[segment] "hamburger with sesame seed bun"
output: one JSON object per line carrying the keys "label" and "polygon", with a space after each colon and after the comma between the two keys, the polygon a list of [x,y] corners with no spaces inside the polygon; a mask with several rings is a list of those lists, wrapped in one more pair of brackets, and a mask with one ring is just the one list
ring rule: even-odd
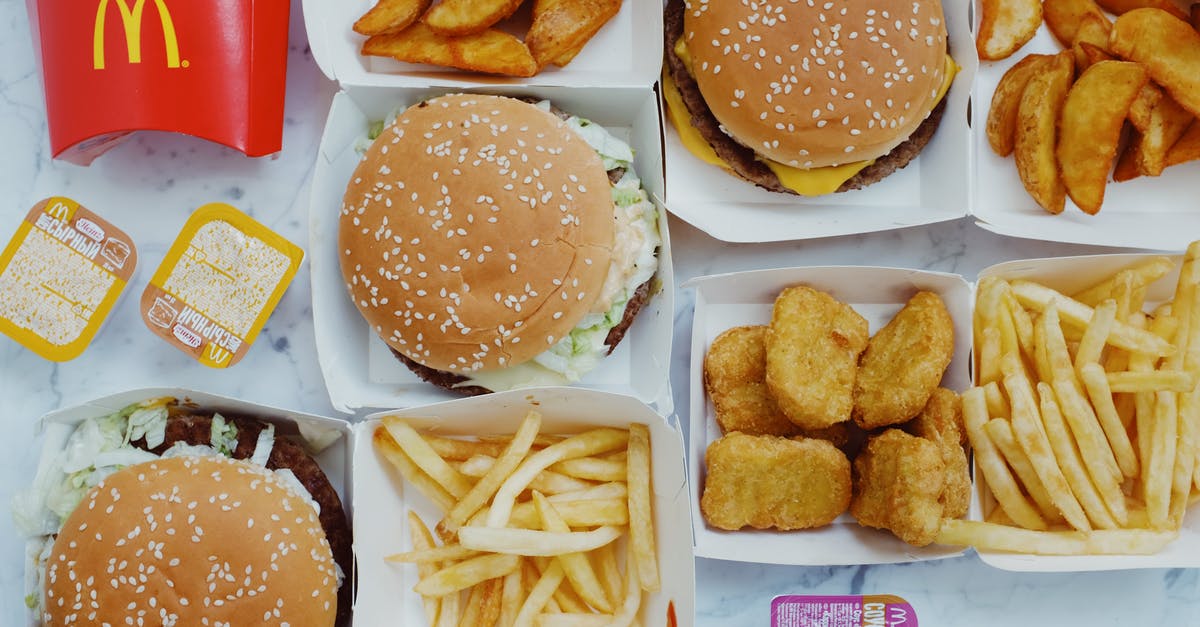
{"label": "hamburger with sesame seed bun", "polygon": [[464,394],[575,382],[613,350],[648,299],[660,242],[656,210],[632,169],[633,150],[598,125],[552,108],[548,102],[531,102],[499,96],[455,94],[435,98],[405,109],[373,139],[348,184],[341,210],[338,239],[341,266],[349,294],[374,333],[421,379]]}
{"label": "hamburger with sesame seed bun", "polygon": [[664,21],[666,41],[663,88],[669,116],[685,147],[696,156],[768,190],[807,196],[864,188],[910,163],[931,139],[945,109],[944,96],[958,68],[948,54],[945,20],[939,0],[874,1],[870,0],[802,0],[778,3],[668,0]]}

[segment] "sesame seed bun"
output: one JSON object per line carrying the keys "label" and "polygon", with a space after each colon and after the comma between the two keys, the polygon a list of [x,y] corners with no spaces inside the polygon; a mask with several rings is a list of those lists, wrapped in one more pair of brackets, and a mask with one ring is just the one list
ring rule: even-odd
{"label": "sesame seed bun", "polygon": [[467,373],[520,364],[547,350],[567,333],[593,308],[610,266],[614,234],[611,187],[602,161],[591,147],[553,114],[513,98],[460,94],[436,98],[408,108],[374,141],[351,178],[342,205],[339,233],[341,267],[352,299],[370,326],[391,348],[423,366],[448,372]]}
{"label": "sesame seed bun", "polygon": [[710,110],[728,134],[763,157],[794,167],[812,168],[880,158],[905,141],[927,117],[936,102],[937,91],[943,81],[946,31],[942,9],[938,0],[909,0],[902,2],[801,0],[775,4],[686,0],[683,35],[692,60],[693,75]]}
{"label": "sesame seed bun", "polygon": [[130,466],[111,475],[89,493],[64,523],[47,562],[44,616],[45,625],[155,624],[170,625],[242,624],[333,626],[337,607],[335,565],[315,510],[263,468],[229,459],[178,457]]}

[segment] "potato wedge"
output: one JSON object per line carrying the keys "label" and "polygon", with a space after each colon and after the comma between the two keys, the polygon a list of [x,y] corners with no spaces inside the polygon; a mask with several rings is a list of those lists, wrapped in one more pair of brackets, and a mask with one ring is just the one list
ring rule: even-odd
{"label": "potato wedge", "polygon": [[421,22],[399,33],[373,36],[363,44],[362,53],[366,55],[391,57],[404,62],[433,64],[486,73],[523,77],[533,76],[538,69],[527,47],[519,40],[504,32],[493,30],[462,37],[445,37],[434,32]]}
{"label": "potato wedge", "polygon": [[1014,148],[1016,166],[1023,184],[1037,203],[1053,215],[1064,211],[1066,190],[1060,177],[1055,155],[1056,127],[1073,75],[1073,54],[1068,50],[1054,56],[1046,69],[1032,78],[1026,86],[1019,103]]}
{"label": "potato wedge", "polygon": [[1095,214],[1100,210],[1107,178],[1115,157],[1122,127],[1133,101],[1148,79],[1146,70],[1140,64],[1117,61],[1102,61],[1089,67],[1069,90],[1063,107],[1059,125],[1059,137],[1056,151],[1063,181],[1072,200],[1086,213]]}
{"label": "potato wedge", "polygon": [[379,0],[375,5],[354,23],[354,32],[364,36],[381,35],[385,33],[397,33],[407,28],[420,17],[429,7],[431,0]]}
{"label": "potato wedge", "polygon": [[499,21],[513,14],[521,4],[521,0],[441,0],[420,19],[434,32],[449,37],[459,37],[483,32]]}
{"label": "potato wedge", "polygon": [[1185,109],[1195,115],[1200,115],[1200,34],[1184,22],[1163,11],[1156,9],[1137,9],[1120,16],[1114,24],[1109,46],[1112,52],[1125,59],[1143,64],[1154,81],[1163,88]]}
{"label": "potato wedge", "polygon": [[1069,48],[1074,44],[1079,30],[1082,25],[1086,15],[1092,15],[1107,22],[1109,20],[1093,0],[1044,0],[1043,5],[1044,19],[1051,32],[1063,46]]}
{"label": "potato wedge", "polygon": [[[623,0],[536,0],[533,9],[533,21],[526,37],[526,43],[540,68],[552,62],[561,66],[569,62],[574,56],[620,9]],[[558,63],[565,56],[564,62]]]}
{"label": "potato wedge", "polygon": [[[1103,59],[1096,58],[1103,56],[1112,57],[1107,52],[1108,41],[1111,30],[1111,23],[1107,18],[1088,13],[1082,17],[1074,38],[1072,47],[1075,52],[1076,60],[1076,71],[1081,72],[1093,63]],[[1085,44],[1090,46],[1091,50],[1082,48]]]}
{"label": "potato wedge", "polygon": [[976,39],[977,51],[981,59],[996,60],[1008,57],[1032,38],[1042,21],[1042,5],[1036,0],[981,0],[982,17]]}
{"label": "potato wedge", "polygon": [[1164,94],[1157,104],[1151,111],[1148,129],[1144,132],[1136,154],[1139,171],[1145,176],[1159,176],[1166,166],[1166,155],[1170,148],[1177,142],[1196,118],[1168,95]]}
{"label": "potato wedge", "polygon": [[1143,175],[1138,166],[1141,138],[1141,133],[1135,130],[1130,130],[1130,136],[1117,158],[1112,177],[1115,182],[1123,182],[1135,179]]}
{"label": "potato wedge", "polygon": [[1139,8],[1153,8],[1165,11],[1182,20],[1188,20],[1188,15],[1170,0],[1096,0],[1097,4],[1105,10],[1116,15],[1120,15]]}
{"label": "potato wedge", "polygon": [[1200,159],[1200,120],[1191,124],[1180,139],[1171,147],[1166,156],[1166,165],[1169,166]]}
{"label": "potato wedge", "polygon": [[1031,54],[1022,59],[1003,75],[993,94],[986,125],[986,133],[991,147],[999,156],[1007,156],[1013,152],[1018,108],[1026,86],[1033,77],[1044,70],[1053,58],[1053,55]]}
{"label": "potato wedge", "polygon": [[1188,22],[1192,25],[1194,29],[1200,32],[1200,3],[1194,3],[1190,6],[1189,13],[1189,17]]}

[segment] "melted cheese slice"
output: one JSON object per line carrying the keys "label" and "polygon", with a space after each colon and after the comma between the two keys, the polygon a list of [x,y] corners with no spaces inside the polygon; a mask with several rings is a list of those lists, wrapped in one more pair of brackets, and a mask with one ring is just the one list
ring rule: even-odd
{"label": "melted cheese slice", "polygon": [[[759,157],[761,161],[775,173],[783,186],[801,195],[813,196],[833,193],[847,181],[875,161],[869,160],[833,166],[808,169],[797,168]],[[713,148],[690,122],[690,116],[679,90],[665,69],[662,76],[663,97],[666,102],[668,116],[676,130],[684,147],[692,154],[706,163],[731,170],[730,166],[718,156]],[[944,79],[933,105],[935,108],[947,92],[959,68],[948,54],[945,60]],[[674,52],[683,62],[691,74],[691,59],[683,39],[679,38],[674,47]]]}

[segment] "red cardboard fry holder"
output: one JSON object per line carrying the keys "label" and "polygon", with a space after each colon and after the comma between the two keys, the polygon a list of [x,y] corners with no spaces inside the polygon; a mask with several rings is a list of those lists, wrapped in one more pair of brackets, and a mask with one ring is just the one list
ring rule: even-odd
{"label": "red cardboard fry holder", "polygon": [[52,153],[54,157],[84,166],[136,130],[175,131],[220,143],[252,156],[264,156],[281,150],[285,85],[289,0],[214,0],[203,2],[187,0],[27,0],[35,46],[43,76]]}

